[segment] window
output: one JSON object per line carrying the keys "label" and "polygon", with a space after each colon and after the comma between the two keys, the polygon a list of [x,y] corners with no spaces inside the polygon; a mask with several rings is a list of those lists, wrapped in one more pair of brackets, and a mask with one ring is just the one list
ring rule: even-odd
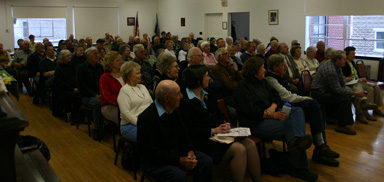
{"label": "window", "polygon": [[357,56],[382,58],[384,55],[384,15],[369,15],[359,16],[351,15],[349,16],[307,16],[307,29],[306,46],[316,46],[316,44],[320,39],[326,43],[326,47],[332,47],[336,49],[341,50],[348,46],[355,46]]}
{"label": "window", "polygon": [[14,35],[15,47],[18,47],[17,42],[18,39],[29,40],[28,38],[31,34],[35,36],[35,42],[43,42],[43,38],[48,38],[55,47],[61,39],[65,40],[67,36],[66,29],[66,18],[16,18],[14,22]]}

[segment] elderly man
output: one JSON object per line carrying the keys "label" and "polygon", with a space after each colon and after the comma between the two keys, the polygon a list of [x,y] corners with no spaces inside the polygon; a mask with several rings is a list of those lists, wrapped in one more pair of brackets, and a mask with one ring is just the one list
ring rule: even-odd
{"label": "elderly man", "polygon": [[102,39],[105,41],[106,45],[112,44],[112,42],[114,42],[113,36],[111,35],[107,32],[106,34],[105,32],[105,37]]}
{"label": "elderly man", "polygon": [[164,49],[164,46],[161,44],[160,39],[158,36],[154,36],[153,39],[153,43],[150,49],[151,49],[151,55],[156,55],[157,51],[157,50],[162,49]]}
{"label": "elderly man", "polygon": [[156,100],[145,110],[139,115],[137,124],[138,128],[137,133],[137,141],[140,153],[143,160],[143,169],[158,181],[169,181],[188,182],[188,177],[185,172],[192,173],[195,182],[206,182],[213,181],[212,170],[212,159],[205,154],[194,150],[186,128],[181,118],[180,112],[178,109],[180,101],[183,97],[179,87],[174,81],[168,80],[164,80],[159,83],[155,92]]}
{"label": "elderly man", "polygon": [[272,55],[274,54],[278,54],[279,53],[278,50],[279,42],[276,40],[272,40],[270,44],[270,48],[266,54],[266,56],[267,58]]}
{"label": "elderly man", "polygon": [[35,46],[35,52],[33,53],[28,57],[27,64],[29,75],[29,77],[32,77],[34,82],[36,86],[36,90],[37,94],[35,94],[33,100],[33,104],[37,105],[39,104],[39,100],[40,96],[43,100],[44,99],[42,94],[41,96],[41,88],[39,82],[40,77],[40,73],[39,66],[40,62],[46,58],[44,51],[44,47],[42,43],[38,42]]}
{"label": "elderly man", "polygon": [[302,89],[302,84],[300,84],[301,80],[301,76],[298,69],[297,70],[297,66],[292,56],[288,54],[289,50],[288,52],[289,49],[286,43],[282,42],[284,43],[279,44],[278,49],[277,49],[280,54],[280,55],[284,57],[284,60],[288,67],[287,68],[287,72],[284,76],[284,77],[289,83],[290,90],[294,93],[299,93],[300,89],[301,87]]}
{"label": "elderly man", "polygon": [[133,51],[135,55],[134,61],[141,65],[141,70],[142,78],[141,76],[142,81],[141,84],[145,85],[148,90],[149,90],[152,95],[154,93],[151,93],[153,89],[153,80],[154,72],[152,67],[150,63],[148,62],[147,57],[147,52],[143,45],[141,44],[137,44],[133,46]]}
{"label": "elderly man", "polygon": [[46,58],[39,62],[39,70],[41,74],[40,76],[40,80],[44,86],[42,87],[51,88],[53,87],[53,83],[54,75],[57,65],[57,57],[55,57],[55,52],[54,48],[52,44],[51,44],[44,46]]}
{"label": "elderly man", "polygon": [[266,49],[264,44],[260,44],[257,46],[257,50],[256,48],[257,52],[256,57],[259,57],[263,59],[264,61],[264,68],[268,69],[267,68],[267,59],[265,55],[265,53]]}
{"label": "elderly man", "polygon": [[240,39],[241,47],[240,52],[243,53],[245,52],[248,46],[248,41],[244,39]]}
{"label": "elderly man", "polygon": [[[353,116],[351,108],[351,96],[360,97],[365,97],[364,91],[355,92],[347,89],[345,86],[344,78],[340,69],[341,67],[345,66],[347,60],[346,55],[344,51],[335,51],[332,55],[331,61],[324,63],[318,70],[315,78],[311,86],[312,90],[310,95],[315,99],[321,104],[325,106],[327,113],[331,111],[337,113],[335,116],[337,121],[336,133],[337,132],[343,133],[351,135],[355,135],[356,131],[351,127],[354,123]],[[361,102],[361,107],[366,109],[370,105],[367,105],[363,102]]]}
{"label": "elderly man", "polygon": [[44,46],[49,43],[50,43],[48,38],[44,38],[43,41],[43,46]]}
{"label": "elderly man", "polygon": [[93,42],[91,37],[86,37],[86,41],[87,47],[88,48],[92,47],[92,42]]}
{"label": "elderly man", "polygon": [[323,41],[319,41],[318,43],[317,41],[317,49],[315,58],[319,61],[320,64],[324,59],[325,61],[325,56],[324,52],[325,48],[325,43]]}
{"label": "elderly man", "polygon": [[105,40],[103,39],[98,39],[96,42],[96,48],[99,49],[104,48],[106,54],[108,54],[110,52],[109,49],[105,48],[104,46]]}
{"label": "elderly man", "polygon": [[226,47],[225,42],[223,38],[219,38],[217,41],[217,45],[218,49],[223,48],[225,48]]}
{"label": "elderly man", "polygon": [[73,45],[73,47],[77,45],[78,44],[78,40],[76,39],[74,39],[74,35],[72,34],[71,33],[68,39],[71,40],[71,41]]}
{"label": "elderly man", "polygon": [[190,42],[195,46],[197,46],[197,42],[198,43],[196,39],[194,39],[194,34],[192,32],[189,34]]}
{"label": "elderly man", "polygon": [[[372,121],[376,121],[377,119],[369,114],[367,110],[364,110],[359,107],[359,102],[363,101],[361,100],[366,98],[368,103],[374,103],[378,106],[383,106],[383,103],[381,94],[380,87],[376,85],[372,85],[368,83],[366,78],[360,76],[355,64],[354,60],[355,58],[355,52],[356,48],[352,47],[347,47],[343,50],[345,50],[347,57],[347,61],[346,65],[342,67],[342,71],[346,82],[350,81],[350,80],[354,79],[360,81],[358,83],[354,85],[348,87],[352,87],[352,89],[357,91],[366,90],[368,94],[367,93],[367,97],[364,97],[361,99],[356,98],[355,100],[357,103],[354,103],[356,110],[357,120],[365,124],[369,123],[365,120],[367,119]],[[376,107],[375,109],[374,107],[374,114],[381,116],[384,116],[384,113]]]}
{"label": "elderly man", "polygon": [[230,106],[234,107],[233,94],[234,89],[237,85],[240,80],[242,79],[241,72],[237,70],[237,69],[234,62],[232,62],[229,58],[229,53],[227,49],[223,48],[220,48],[216,51],[215,56],[218,61],[218,65],[217,63],[212,70],[212,73],[219,79],[222,84],[222,88],[217,92],[218,96],[218,98],[225,98],[226,103],[229,107]]}
{"label": "elderly man", "polygon": [[100,139],[100,134],[99,129],[100,131],[102,117],[100,105],[100,98],[99,81],[101,76],[104,72],[103,70],[103,66],[99,64],[99,55],[98,50],[94,47],[90,47],[85,52],[87,57],[87,61],[79,65],[77,69],[76,76],[78,88],[82,98],[83,105],[87,107],[92,108],[93,118],[94,119],[93,138],[96,141]]}
{"label": "elderly man", "polygon": [[240,57],[242,62],[245,63],[247,59],[251,58],[249,57],[254,57],[256,54],[255,49],[256,51],[256,46],[255,42],[248,42],[247,47],[246,45],[246,50]]}
{"label": "elderly man", "polygon": [[30,49],[30,45],[28,41],[26,40],[24,40],[22,45],[21,50],[16,51],[14,55],[13,64],[12,62],[13,65],[16,69],[16,73],[19,83],[19,87],[21,91],[22,89],[22,85],[23,83],[29,95],[32,96],[33,94],[33,90],[32,90],[30,82],[28,78],[29,78],[29,72],[28,74],[27,64],[28,56],[32,54],[33,52],[34,51]]}

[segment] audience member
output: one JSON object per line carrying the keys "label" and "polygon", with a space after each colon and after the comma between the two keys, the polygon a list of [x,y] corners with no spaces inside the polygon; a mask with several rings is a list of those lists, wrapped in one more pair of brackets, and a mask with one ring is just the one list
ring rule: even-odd
{"label": "audience member", "polygon": [[248,41],[244,39],[240,39],[239,41],[240,41],[241,48],[240,51],[242,55],[246,50],[248,46]]}
{"label": "audience member", "polygon": [[72,55],[70,64],[74,66],[76,68],[81,64],[85,62],[86,62],[87,59],[84,54],[84,48],[82,46],[78,45],[76,46],[75,46],[74,50],[74,54]]}
{"label": "audience member", "polygon": [[33,91],[29,80],[29,75],[27,67],[27,63],[28,57],[29,56],[33,53],[33,50],[30,49],[30,45],[28,41],[26,40],[22,42],[21,49],[16,51],[14,55],[14,58],[12,63],[16,70],[17,79],[19,83],[19,90],[22,90],[22,84],[24,84],[24,86],[26,89],[30,97],[31,96],[33,95]]}
{"label": "audience member", "polygon": [[236,66],[239,71],[243,70],[242,69],[243,63],[239,57],[235,56],[236,54],[236,48],[235,46],[231,46],[228,48],[229,54],[229,58],[232,62],[236,63]]}
{"label": "audience member", "polygon": [[35,50],[35,43],[36,45],[35,40],[35,36],[31,34],[32,35],[28,35],[30,36],[28,37],[30,41],[29,40],[30,48],[31,50]]}
{"label": "audience member", "polygon": [[99,63],[104,66],[105,60],[106,52],[104,47],[99,47],[101,48],[97,48],[99,53]]}
{"label": "audience member", "polygon": [[126,44],[125,44],[119,47],[119,53],[121,56],[122,61],[125,62],[131,61],[134,59],[129,55],[131,55],[130,48],[130,46]]}
{"label": "audience member", "polygon": [[318,43],[317,41],[317,49],[315,58],[319,61],[320,64],[324,59],[325,61],[325,56],[324,52],[325,48],[325,43],[323,41],[319,41]]}
{"label": "audience member", "polygon": [[43,101],[45,96],[40,94],[42,93],[41,88],[39,82],[40,76],[40,72],[39,68],[40,62],[44,60],[46,57],[44,51],[44,47],[42,43],[39,42],[35,44],[35,52],[33,53],[28,57],[27,64],[29,75],[30,78],[33,78],[33,82],[36,87],[36,94],[34,94],[33,103],[33,104],[38,105],[40,101],[40,97]]}
{"label": "audience member", "polygon": [[179,62],[186,61],[186,56],[189,49],[189,44],[188,40],[184,40],[186,41],[181,41],[181,48],[178,53],[178,60]]}
{"label": "audience member", "polygon": [[[331,61],[324,63],[318,70],[315,78],[311,86],[311,96],[315,99],[321,104],[326,107],[326,112],[333,112],[338,113],[334,115],[337,121],[336,133],[337,132],[343,133],[351,135],[355,135],[356,131],[351,127],[354,123],[353,116],[351,108],[351,96],[360,97],[365,97],[364,91],[354,92],[346,88],[343,76],[341,70],[340,72],[341,67],[345,66],[347,60],[346,55],[344,51],[336,51],[333,52]],[[366,102],[361,102],[361,107],[365,109],[370,105]]]}
{"label": "audience member", "polygon": [[139,83],[145,85],[151,94],[153,87],[153,79],[154,73],[153,69],[151,65],[147,60],[147,56],[146,52],[147,52],[142,44],[137,44],[133,47],[133,51],[135,55],[134,61],[140,65],[141,67],[141,75],[142,73],[141,80],[143,80]]}
{"label": "audience member", "polygon": [[311,73],[312,74],[316,73],[317,69],[318,68],[320,64],[319,63],[315,57],[316,53],[316,48],[312,46],[309,46],[306,50],[306,58],[304,59],[308,66],[308,68]]}
{"label": "audience member", "polygon": [[39,64],[39,70],[41,74],[40,77],[40,81],[42,84],[44,89],[45,88],[52,88],[53,86],[54,78],[54,74],[57,67],[57,58],[55,55],[55,51],[53,45],[48,45],[44,47],[45,51],[45,59],[41,60]]}
{"label": "audience member", "polygon": [[100,78],[104,72],[102,67],[99,63],[99,53],[95,47],[90,47],[85,52],[87,57],[87,61],[79,65],[77,69],[76,76],[78,88],[80,92],[81,96],[82,103],[83,105],[92,109],[94,123],[93,134],[93,140],[99,140],[101,136],[99,132],[101,125],[102,117],[100,105],[100,95],[99,82]]}
{"label": "audience member", "polygon": [[220,49],[221,48],[225,48],[226,46],[225,42],[223,38],[219,38],[218,40],[217,38],[217,48]]}
{"label": "audience member", "polygon": [[226,49],[230,49],[228,48],[233,46],[233,38],[231,36],[227,36],[229,37],[226,37],[226,47],[225,45]]}
{"label": "audience member", "polygon": [[194,149],[186,128],[182,120],[180,112],[178,109],[179,103],[183,96],[178,85],[173,81],[165,80],[160,82],[156,91],[156,100],[146,109],[139,115],[138,122],[137,139],[140,153],[142,158],[143,168],[146,172],[158,181],[173,181],[188,182],[188,177],[185,171],[193,175],[194,182],[206,182],[213,181],[212,168],[212,160],[209,156]]}
{"label": "audience member", "polygon": [[289,49],[286,43],[282,42],[284,43],[280,43],[277,50],[284,58],[285,62],[287,65],[287,72],[284,77],[285,77],[286,80],[288,80],[290,89],[293,93],[298,93],[300,92],[302,87],[301,80],[301,76],[298,69],[297,70],[297,66],[292,56],[288,54],[288,51]]}
{"label": "audience member", "polygon": [[209,43],[205,41],[206,42],[201,43],[201,48],[203,52],[204,59],[204,63],[206,67],[210,70],[218,63],[214,55],[210,50],[212,49],[210,49],[210,45]]}
{"label": "audience member", "polygon": [[71,40],[67,39],[65,42],[67,48],[72,54],[74,51],[74,47]]}
{"label": "audience member", "polygon": [[255,52],[257,52],[255,57],[259,57],[263,59],[264,61],[264,68],[267,68],[267,57],[265,56],[265,52],[266,50],[264,44],[259,44],[257,47],[257,51]]}
{"label": "audience member", "polygon": [[165,48],[165,53],[169,53],[170,54],[176,58],[175,52],[174,52],[173,48],[174,42],[172,40],[168,40],[165,42],[165,46],[166,50]]}
{"label": "audience member", "polygon": [[[205,153],[212,157],[213,163],[218,164],[224,161],[229,162],[230,168],[232,175],[233,181],[243,182],[245,178],[245,174],[247,170],[249,171],[252,181],[261,181],[260,162],[258,152],[254,142],[248,138],[244,138],[230,144],[223,144],[209,139],[212,135],[222,133],[228,133],[231,128],[230,124],[225,122],[218,108],[217,99],[214,94],[207,89],[210,78],[208,74],[208,69],[203,65],[193,65],[187,68],[185,81],[187,86],[186,90],[182,90],[182,92],[185,97],[181,100],[180,107],[180,111],[192,137],[192,140],[196,149]],[[220,47],[216,53],[226,49]]]}
{"label": "audience member", "polygon": [[212,38],[211,36],[209,44],[210,46],[210,51],[211,53],[215,53],[218,48],[215,44],[216,44],[216,40],[213,36]]}
{"label": "audience member", "polygon": [[71,121],[72,125],[76,123],[75,119],[77,115],[78,117],[79,103],[78,97],[79,91],[76,82],[76,75],[74,72],[75,68],[71,63],[70,65],[71,59],[71,55],[70,51],[66,50],[62,50],[59,55],[57,62],[57,68],[54,74],[55,79],[53,88],[53,92],[57,99],[64,101],[64,106],[66,111],[69,112],[69,117],[67,116]]}
{"label": "audience member", "polygon": [[296,67],[299,72],[300,75],[303,72],[301,71],[307,70],[309,69],[307,64],[305,60],[302,58],[301,57],[301,47],[296,45],[297,46],[293,45],[295,46],[290,49],[290,53],[293,58],[294,62],[296,63]]}
{"label": "audience member", "polygon": [[332,151],[327,144],[326,140],[325,129],[325,122],[324,122],[320,107],[317,101],[312,99],[309,97],[300,96],[289,91],[288,81],[283,78],[287,70],[287,66],[284,61],[284,57],[277,55],[271,55],[268,60],[268,71],[265,78],[271,87],[277,91],[282,101],[288,102],[294,106],[302,108],[304,112],[305,116],[305,120],[309,122],[312,136],[314,140],[315,149],[312,156],[312,160],[326,165],[333,166],[338,166],[339,162],[333,158],[341,156],[337,153]]}
{"label": "audience member", "polygon": [[153,79],[154,84],[153,86],[154,92],[156,88],[158,83],[159,83],[163,80],[172,80],[179,84],[180,85],[178,78],[180,68],[175,57],[174,57],[170,54],[166,52],[158,56],[159,61],[157,62],[156,69],[160,71],[161,75],[155,75]]}
{"label": "audience member", "polygon": [[0,66],[4,69],[9,73],[12,74],[9,72],[14,72],[9,70],[13,69],[11,67],[12,60],[10,54],[6,51],[4,51],[4,48],[2,43],[0,43]]}
{"label": "audience member", "polygon": [[153,42],[152,41],[151,52],[152,55],[156,55],[158,49],[164,49],[164,46],[162,45],[158,36],[156,36],[152,38]]}
{"label": "audience member", "polygon": [[254,57],[256,54],[255,49],[256,51],[256,44],[253,42],[249,42],[246,47],[246,51],[243,53],[242,53],[240,57],[243,63],[247,62],[245,61],[247,60],[251,57]]}
{"label": "audience member", "polygon": [[116,40],[116,41],[112,43],[111,48],[112,51],[118,51],[120,47],[121,46],[125,43],[123,42],[122,38],[118,38],[114,40]]}
{"label": "audience member", "polygon": [[93,42],[91,37],[86,37],[85,44],[86,42],[87,48],[87,49],[93,46],[92,45]]}
{"label": "audience member", "polygon": [[100,78],[99,84],[100,90],[100,102],[101,112],[103,116],[107,119],[116,123],[118,123],[118,116],[117,99],[120,90],[124,84],[125,84],[120,72],[122,63],[121,57],[116,51],[112,51],[108,53],[105,59],[104,69],[104,73]]}
{"label": "audience member", "polygon": [[190,42],[191,43],[196,47],[197,46],[197,42],[198,42],[195,38],[194,40],[194,35],[192,32],[189,34]]}
{"label": "audience member", "polygon": [[279,53],[278,50],[279,42],[275,40],[272,40],[270,44],[270,48],[266,54],[266,56],[267,58],[272,55],[274,54],[278,54]]}
{"label": "audience member", "polygon": [[74,35],[72,34],[71,33],[68,39],[69,41],[70,39],[74,47],[75,46],[78,44],[78,40],[76,39],[74,39]]}
{"label": "audience member", "polygon": [[311,146],[312,142],[312,137],[309,135],[305,135],[306,128],[303,110],[298,107],[292,107],[289,115],[283,111],[280,110],[281,102],[279,95],[274,89],[272,89],[264,78],[265,71],[264,66],[264,60],[260,58],[250,58],[244,65],[242,73],[244,78],[235,89],[234,94],[236,105],[236,110],[240,120],[240,126],[250,127],[252,134],[263,139],[283,140],[287,141],[288,146],[288,150],[290,153],[292,165],[291,176],[297,178],[307,181],[313,181],[317,179],[318,175],[309,171],[307,155],[305,150]]}

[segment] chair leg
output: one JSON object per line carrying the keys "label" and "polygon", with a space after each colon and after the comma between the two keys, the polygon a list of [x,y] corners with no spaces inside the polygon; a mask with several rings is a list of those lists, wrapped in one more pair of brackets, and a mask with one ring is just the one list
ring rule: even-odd
{"label": "chair leg", "polygon": [[88,124],[87,122],[88,128],[89,137],[91,137],[91,129],[90,128],[91,122],[89,114],[88,114],[87,118],[88,116],[87,120]]}
{"label": "chair leg", "polygon": [[136,169],[135,155],[136,151],[134,143],[132,146],[132,163],[134,176],[134,180],[137,180]]}
{"label": "chair leg", "polygon": [[286,152],[286,143],[287,142],[283,141],[283,152]]}
{"label": "chair leg", "polygon": [[116,141],[115,136],[115,125],[116,124],[112,123],[113,126],[111,127],[112,129],[113,143],[114,147],[114,151],[116,154],[116,143],[115,139]]}
{"label": "chair leg", "polygon": [[117,149],[115,157],[114,165],[116,165],[117,164],[118,156],[122,141],[120,138],[118,141]]}
{"label": "chair leg", "polygon": [[140,182],[144,182],[144,181],[146,177],[146,173],[144,171],[141,176],[141,178]]}

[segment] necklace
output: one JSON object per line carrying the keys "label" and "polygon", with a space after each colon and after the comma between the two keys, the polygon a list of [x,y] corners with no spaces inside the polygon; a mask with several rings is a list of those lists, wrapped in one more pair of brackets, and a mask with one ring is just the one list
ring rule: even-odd
{"label": "necklace", "polygon": [[131,85],[131,89],[135,92],[137,96],[143,99],[145,98],[145,94],[141,91],[140,87],[138,85],[137,87],[140,91],[142,95],[142,96],[138,94],[132,86]]}

